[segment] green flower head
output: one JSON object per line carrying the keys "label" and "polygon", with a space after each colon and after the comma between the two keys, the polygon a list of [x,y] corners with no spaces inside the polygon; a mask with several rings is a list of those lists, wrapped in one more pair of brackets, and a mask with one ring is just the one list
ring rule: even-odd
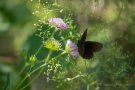
{"label": "green flower head", "polygon": [[48,39],[44,44],[44,48],[45,47],[49,49],[52,50],[56,51],[54,50],[59,50],[61,45],[56,39],[52,38]]}

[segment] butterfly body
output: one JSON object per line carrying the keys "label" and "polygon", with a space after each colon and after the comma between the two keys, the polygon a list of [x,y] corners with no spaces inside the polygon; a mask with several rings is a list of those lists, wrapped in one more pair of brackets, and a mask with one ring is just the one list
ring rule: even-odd
{"label": "butterfly body", "polygon": [[87,29],[86,29],[82,36],[80,40],[79,39],[77,44],[78,48],[78,51],[80,55],[81,56],[85,59],[89,59],[93,57],[94,54],[93,53],[98,51],[101,50],[102,46],[102,44],[98,42],[92,41],[85,41],[86,39],[87,33]]}

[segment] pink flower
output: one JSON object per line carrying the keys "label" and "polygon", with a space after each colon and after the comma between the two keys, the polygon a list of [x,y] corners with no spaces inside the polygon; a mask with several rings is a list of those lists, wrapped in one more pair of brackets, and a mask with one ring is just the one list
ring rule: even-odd
{"label": "pink flower", "polygon": [[51,24],[63,30],[65,30],[69,27],[68,26],[61,18],[52,18],[48,20],[50,24]]}
{"label": "pink flower", "polygon": [[69,39],[68,38],[66,45],[66,51],[71,54],[74,58],[77,58],[79,54],[78,52],[78,48],[76,44],[74,43]]}

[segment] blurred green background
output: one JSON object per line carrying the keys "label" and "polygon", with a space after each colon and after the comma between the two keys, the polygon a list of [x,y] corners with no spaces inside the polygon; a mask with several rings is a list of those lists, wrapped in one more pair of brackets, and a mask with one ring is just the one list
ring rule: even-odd
{"label": "blurred green background", "polygon": [[[0,0],[0,88],[3,88],[6,82],[6,78],[7,72],[11,72],[11,83],[13,79],[14,81],[13,86],[15,86],[20,78],[17,77],[17,73],[20,69],[22,64],[24,63],[22,60],[22,52],[24,49],[29,51],[29,55],[35,52],[40,44],[40,39],[35,36],[36,26],[33,25],[39,20],[43,20],[46,13],[44,10],[47,6],[45,7],[43,6],[47,3],[51,4],[52,3],[57,2],[59,5],[64,6],[62,10],[68,10],[64,12],[71,13],[73,19],[79,28],[78,32],[83,32],[87,27],[89,33],[87,37],[88,40],[95,40],[103,43],[103,47],[102,51],[98,53],[93,59],[86,62],[89,64],[89,68],[88,72],[97,72],[95,77],[100,86],[94,86],[91,88],[98,87],[95,89],[91,89],[94,90],[135,90],[135,32],[135,0],[40,0]],[[32,90],[49,90],[49,89],[42,89],[41,85],[38,83],[44,81],[39,79],[32,84]],[[66,16],[66,13],[60,14],[57,12],[52,12],[47,16],[51,17],[55,16],[59,16],[63,17]],[[86,88],[77,89],[72,86],[77,85],[74,81],[70,89],[60,89],[63,90],[86,90]],[[101,83],[110,84],[115,84],[114,86],[100,85]],[[77,64],[82,63],[81,57],[79,59]],[[79,68],[80,70],[85,67],[80,65]],[[39,6],[39,1],[42,3]],[[51,90],[56,90],[54,89],[50,89]]]}

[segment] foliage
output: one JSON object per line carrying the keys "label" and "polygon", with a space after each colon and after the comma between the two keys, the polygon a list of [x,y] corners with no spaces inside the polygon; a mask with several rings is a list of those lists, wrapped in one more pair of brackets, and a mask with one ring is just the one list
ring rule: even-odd
{"label": "foliage", "polygon": [[[130,7],[135,5],[133,0],[117,0],[107,0],[86,0],[83,2],[80,0],[76,1],[76,0],[71,1],[65,0],[43,0],[17,1],[15,0],[20,10],[22,8],[23,14],[19,15],[20,11],[11,4],[12,9],[6,6],[0,4],[0,33],[2,34],[8,32],[8,35],[15,36],[13,40],[17,47],[17,51],[21,51],[22,59],[12,66],[0,63],[0,87],[4,88],[4,90],[31,90],[34,86],[41,90],[134,90],[134,80],[133,76],[135,71],[134,67],[134,45],[135,43],[133,37],[135,32],[133,31],[134,27],[134,8]],[[94,53],[94,57],[90,60],[86,60],[79,56],[77,50],[77,45],[78,40],[82,34],[78,33],[84,31],[79,31],[80,28],[84,30],[88,27],[88,39],[92,41],[97,41],[102,43],[103,47],[101,51]],[[14,30],[13,26],[18,28],[24,35],[20,36],[22,34],[17,34],[17,30]],[[20,41],[24,41],[23,43],[19,43]],[[8,31],[12,26],[13,30],[12,29]],[[1,51],[0,53],[0,60],[1,58]],[[41,82],[39,81],[41,77]],[[4,46],[4,44],[1,45]]]}

